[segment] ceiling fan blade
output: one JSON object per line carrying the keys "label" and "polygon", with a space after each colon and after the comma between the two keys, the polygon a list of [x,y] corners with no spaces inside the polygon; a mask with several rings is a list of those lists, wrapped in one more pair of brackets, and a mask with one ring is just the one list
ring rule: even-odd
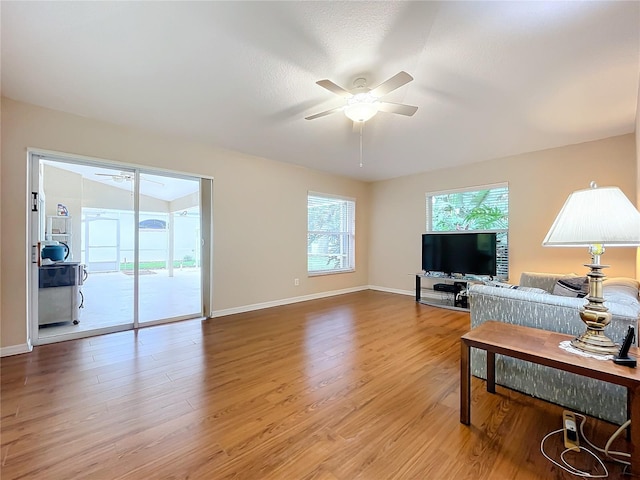
{"label": "ceiling fan blade", "polygon": [[310,120],[329,115],[343,110],[344,107],[339,107],[335,108],[325,111],[306,117],[305,118],[306,120]]}
{"label": "ceiling fan blade", "polygon": [[375,88],[371,90],[370,94],[374,96],[379,98],[404,85],[408,83],[413,80],[413,77],[409,74],[403,71],[402,71],[387,80]]}
{"label": "ceiling fan blade", "polygon": [[118,174],[117,174],[96,173],[94,174],[97,176],[102,176],[107,177],[114,182],[119,183],[121,183],[125,181],[126,177],[122,175]]}
{"label": "ceiling fan blade", "polygon": [[383,112],[394,113],[409,116],[413,116],[418,109],[418,107],[414,106],[389,102],[377,102],[378,110]]}
{"label": "ceiling fan blade", "polygon": [[141,181],[145,181],[157,184],[163,187],[165,186],[165,184],[159,181],[158,181],[143,177],[144,176],[140,175],[140,179]]}
{"label": "ceiling fan blade", "polygon": [[327,79],[326,79],[315,82],[320,86],[342,97],[347,98],[351,98],[352,94],[343,88],[334,83]]}

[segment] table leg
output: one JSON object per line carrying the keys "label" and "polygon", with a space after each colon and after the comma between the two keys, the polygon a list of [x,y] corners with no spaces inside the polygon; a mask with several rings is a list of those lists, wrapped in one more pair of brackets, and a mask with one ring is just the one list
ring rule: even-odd
{"label": "table leg", "polygon": [[[631,401],[632,399],[631,388],[626,388],[627,394],[627,409],[626,411],[627,419],[631,419]],[[631,442],[631,426],[628,426],[626,430],[626,437],[627,441]]]}
{"label": "table leg", "polygon": [[466,344],[464,340],[460,340],[461,347],[460,362],[460,422],[466,425],[470,425],[471,390],[470,365],[469,361],[470,351],[470,346]]}
{"label": "table leg", "polygon": [[487,366],[486,370],[487,378],[487,383],[486,388],[489,393],[495,393],[495,353],[487,351],[486,356]]}
{"label": "table leg", "polygon": [[640,387],[628,388],[629,401],[630,407],[631,431],[631,443],[630,447],[631,451],[631,456],[630,460],[631,464],[631,472],[635,477],[640,475]]}

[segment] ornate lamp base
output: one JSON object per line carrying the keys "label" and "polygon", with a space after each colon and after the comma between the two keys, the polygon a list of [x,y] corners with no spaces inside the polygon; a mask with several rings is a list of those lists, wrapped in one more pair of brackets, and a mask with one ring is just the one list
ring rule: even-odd
{"label": "ornate lamp base", "polygon": [[586,297],[588,302],[580,312],[580,317],[587,327],[587,331],[570,342],[574,347],[587,352],[602,354],[614,354],[618,353],[619,347],[610,339],[604,333],[604,329],[611,321],[611,315],[608,310],[604,305],[603,290],[603,281],[606,276],[602,273],[602,269],[608,266],[600,264],[600,256],[604,251],[603,245],[591,245],[590,250],[593,262],[584,266],[591,268],[587,275],[589,279],[589,295]]}
{"label": "ornate lamp base", "polygon": [[603,355],[610,354],[617,354],[619,350],[619,347],[601,331],[587,329],[587,331],[571,341],[571,345],[580,350]]}

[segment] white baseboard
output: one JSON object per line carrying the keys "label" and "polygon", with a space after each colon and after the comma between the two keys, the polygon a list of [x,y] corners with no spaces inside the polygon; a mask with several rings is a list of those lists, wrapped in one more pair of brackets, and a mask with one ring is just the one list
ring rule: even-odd
{"label": "white baseboard", "polygon": [[248,305],[220,310],[214,310],[212,313],[211,318],[213,318],[242,313],[268,308],[301,302],[311,300],[323,298],[370,289],[367,285],[360,287],[355,287],[339,290],[337,290],[302,296],[255,304]]}
{"label": "white baseboard", "polygon": [[4,347],[0,347],[0,357],[10,356],[19,354],[28,353],[32,351],[33,347],[30,341],[26,342],[28,343],[23,344]]}
{"label": "white baseboard", "polygon": [[372,285],[369,285],[368,288],[372,290],[380,291],[385,292],[411,296],[415,297],[415,291],[413,290],[405,290],[395,289],[384,287]]}

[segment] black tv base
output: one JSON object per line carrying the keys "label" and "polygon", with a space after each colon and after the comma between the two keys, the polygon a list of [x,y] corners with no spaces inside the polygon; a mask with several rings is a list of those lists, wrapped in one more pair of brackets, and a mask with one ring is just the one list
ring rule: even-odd
{"label": "black tv base", "polygon": [[[456,277],[440,276],[436,277],[422,274],[416,274],[416,302],[428,305],[457,310],[469,311],[468,298],[466,293],[468,282],[467,280],[462,280]],[[449,280],[449,283],[441,282],[433,284],[430,288],[422,288],[422,280],[426,278],[434,280]],[[423,289],[428,293],[432,293],[432,295],[423,297]]]}

